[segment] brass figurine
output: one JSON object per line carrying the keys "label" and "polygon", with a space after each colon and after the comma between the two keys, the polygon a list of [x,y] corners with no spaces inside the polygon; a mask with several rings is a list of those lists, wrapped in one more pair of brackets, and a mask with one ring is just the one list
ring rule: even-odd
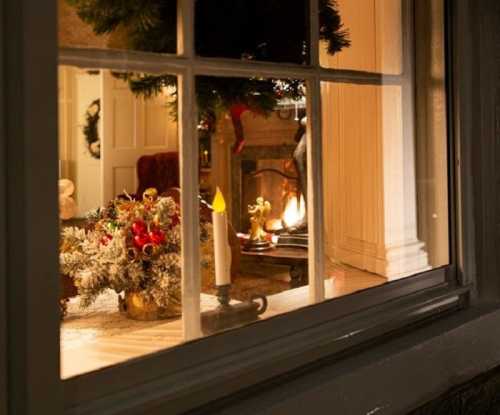
{"label": "brass figurine", "polygon": [[142,196],[143,196],[143,201],[145,202],[154,203],[158,198],[158,192],[156,188],[147,188],[144,192]]}
{"label": "brass figurine", "polygon": [[262,197],[257,197],[255,205],[248,205],[248,212],[250,217],[251,227],[249,240],[245,246],[245,249],[249,251],[261,251],[270,249],[272,246],[268,239],[268,234],[264,229],[267,218],[272,209],[271,204]]}

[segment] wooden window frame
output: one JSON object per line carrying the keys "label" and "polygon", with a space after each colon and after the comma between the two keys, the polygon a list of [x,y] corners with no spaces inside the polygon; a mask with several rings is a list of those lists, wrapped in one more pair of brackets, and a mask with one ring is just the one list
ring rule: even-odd
{"label": "wooden window frame", "polygon": [[[182,164],[197,159],[194,82],[196,75],[287,77],[305,79],[308,86],[309,160],[314,160],[311,173],[321,172],[321,81],[380,83],[380,74],[320,68],[317,51],[311,51],[311,66],[238,61],[196,57],[194,53],[193,22],[194,0],[180,0],[180,56],[158,56],[138,52],[62,49],[56,57],[56,1],[10,0],[2,3],[1,56],[2,115],[8,102],[11,112],[6,120],[0,118],[1,141],[0,158],[5,173],[0,186],[0,207],[7,215],[1,219],[0,256],[6,265],[0,281],[0,300],[7,296],[6,309],[0,306],[0,361],[5,360],[8,352],[8,407],[13,413],[40,414],[159,413],[182,412],[327,356],[343,352],[416,322],[465,306],[475,277],[474,230],[471,172],[471,132],[465,102],[472,92],[466,86],[471,74],[470,65],[463,65],[472,47],[466,40],[464,28],[472,23],[467,17],[468,1],[447,0],[447,19],[451,229],[451,265],[358,293],[307,307],[240,329],[198,340],[119,365],[62,381],[59,377],[59,318],[57,306],[58,274],[57,195],[57,64],[176,73],[180,76],[180,120]],[[182,168],[183,250],[193,255],[183,260],[183,275],[197,276],[197,202],[194,196],[199,179]],[[313,189],[311,219],[316,255],[310,261],[310,275],[322,275],[322,221],[314,218],[322,218],[321,181],[310,180]],[[318,44],[317,0],[311,0],[311,45]],[[323,287],[316,278],[311,290],[311,299],[321,300]],[[197,277],[186,278],[184,289],[199,292]],[[189,338],[197,338],[196,324],[185,319],[186,328],[194,328]],[[190,317],[199,304],[184,304]],[[384,84],[392,78],[384,76]]]}

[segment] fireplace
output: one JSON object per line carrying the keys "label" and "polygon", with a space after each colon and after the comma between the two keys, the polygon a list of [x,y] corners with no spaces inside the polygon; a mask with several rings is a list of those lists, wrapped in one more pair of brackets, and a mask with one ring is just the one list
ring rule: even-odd
{"label": "fireplace", "polygon": [[257,197],[261,196],[273,206],[266,224],[266,231],[274,233],[280,233],[285,225],[291,226],[296,220],[305,214],[305,205],[301,201],[298,190],[297,173],[292,156],[295,147],[291,145],[283,145],[279,146],[247,146],[239,155],[232,157],[232,182],[233,212],[232,223],[238,232],[246,233],[250,226],[247,210],[249,204],[254,204]]}

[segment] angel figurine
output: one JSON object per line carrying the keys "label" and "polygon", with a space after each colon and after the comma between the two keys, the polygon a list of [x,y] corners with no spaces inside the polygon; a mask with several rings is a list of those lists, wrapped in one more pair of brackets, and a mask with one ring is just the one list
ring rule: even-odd
{"label": "angel figurine", "polygon": [[260,242],[267,241],[266,237],[267,235],[264,229],[267,217],[271,211],[271,204],[262,197],[257,197],[255,205],[248,205],[248,211],[250,218],[251,225],[250,236],[250,241]]}

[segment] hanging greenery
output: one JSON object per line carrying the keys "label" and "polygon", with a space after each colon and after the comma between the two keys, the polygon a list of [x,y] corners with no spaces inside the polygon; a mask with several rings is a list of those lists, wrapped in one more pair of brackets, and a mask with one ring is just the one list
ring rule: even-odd
{"label": "hanging greenery", "polygon": [[91,156],[97,159],[100,159],[100,139],[98,129],[98,125],[100,118],[100,114],[101,108],[100,103],[100,99],[95,99],[89,106],[86,111],[85,116],[86,122],[83,131],[85,138],[88,150]]}
{"label": "hanging greenery", "polygon": [[[307,0],[196,0],[195,48],[198,55],[203,56],[305,64],[309,63],[309,29]],[[125,47],[129,49],[160,53],[176,53],[176,28],[177,0],[67,0],[76,10],[80,18],[91,26],[96,34],[120,34]],[[230,114],[235,128],[236,140],[234,151],[239,152],[244,142],[241,114],[248,110],[266,117],[272,112],[281,98],[299,100],[306,94],[302,80],[287,80],[242,78],[198,77],[196,81],[197,101],[200,117],[200,128],[210,134],[214,131],[216,121],[222,113]],[[320,0],[320,39],[324,41],[327,53],[333,54],[350,45],[348,33],[343,27],[336,0]],[[136,94],[147,98],[161,93],[165,87],[171,86],[172,96],[176,98],[176,77],[169,75],[150,75],[135,73],[124,73],[117,75],[129,83],[130,89]],[[172,104],[172,114],[176,116],[176,100]]]}

